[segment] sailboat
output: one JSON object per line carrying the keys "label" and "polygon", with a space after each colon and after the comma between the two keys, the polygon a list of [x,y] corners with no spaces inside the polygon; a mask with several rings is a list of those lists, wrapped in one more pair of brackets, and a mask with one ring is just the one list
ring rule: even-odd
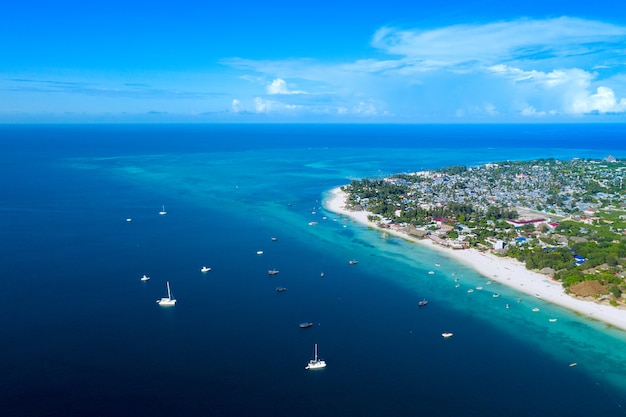
{"label": "sailboat", "polygon": [[174,306],[176,303],[176,299],[172,298],[169,281],[165,284],[167,285],[168,296],[156,301],[159,305],[164,306]]}
{"label": "sailboat", "polygon": [[325,361],[318,358],[318,346],[316,343],[314,346],[314,359],[310,360],[309,363],[304,368],[308,370],[313,369],[319,369],[324,368],[326,367],[326,363]]}
{"label": "sailboat", "polygon": [[159,212],[159,215],[165,215],[168,213],[165,211],[164,204],[162,207],[162,211]]}

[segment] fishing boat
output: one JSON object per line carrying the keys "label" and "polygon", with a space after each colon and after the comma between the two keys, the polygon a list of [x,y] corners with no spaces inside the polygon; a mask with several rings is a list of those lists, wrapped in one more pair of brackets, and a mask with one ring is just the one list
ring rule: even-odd
{"label": "fishing boat", "polygon": [[168,213],[165,210],[164,206],[163,204],[162,209],[159,213],[159,215],[165,215]]}
{"label": "fishing boat", "polygon": [[279,273],[279,270],[275,269],[270,269],[269,271],[268,269],[268,274],[271,275],[275,275]]}
{"label": "fishing boat", "polygon": [[424,299],[418,302],[418,306],[422,307],[423,306],[427,305],[428,301],[429,300]]}
{"label": "fishing boat", "polygon": [[173,298],[171,292],[169,281],[166,284],[167,288],[168,296],[156,301],[159,305],[164,306],[174,306],[176,303],[176,299]]}
{"label": "fishing boat", "polygon": [[318,346],[316,343],[314,346],[314,359],[310,360],[308,364],[304,368],[308,370],[315,369],[319,369],[324,368],[327,366],[325,361],[318,358]]}
{"label": "fishing boat", "polygon": [[201,272],[205,273],[211,271],[211,268],[206,266],[204,266],[201,268]]}
{"label": "fishing boat", "polygon": [[150,276],[149,278],[148,276],[144,274],[140,279],[141,281],[145,282],[150,280]]}
{"label": "fishing boat", "polygon": [[308,328],[313,326],[313,323],[311,322],[301,322],[299,325],[300,328]]}

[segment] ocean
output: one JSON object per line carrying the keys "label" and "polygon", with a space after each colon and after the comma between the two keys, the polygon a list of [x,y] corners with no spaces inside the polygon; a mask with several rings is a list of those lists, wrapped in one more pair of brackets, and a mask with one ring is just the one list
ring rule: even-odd
{"label": "ocean", "polygon": [[[0,125],[0,370],[0,408],[5,416],[419,416],[619,416],[626,415],[626,333],[497,284],[439,253],[360,225],[322,208],[328,191],[353,179],[458,165],[472,165],[509,160],[626,157],[626,126],[617,124],[549,125],[284,125]],[[328,366],[324,370],[304,370],[316,343]],[[168,280],[178,305],[163,308],[154,301],[165,296]],[[486,289],[469,294],[465,289],[479,285]],[[315,324],[306,330],[298,327],[303,321]],[[423,298],[430,300],[426,308],[416,305]],[[454,332],[452,339],[441,338],[444,331]],[[144,273],[152,278],[147,283],[139,280]]]}

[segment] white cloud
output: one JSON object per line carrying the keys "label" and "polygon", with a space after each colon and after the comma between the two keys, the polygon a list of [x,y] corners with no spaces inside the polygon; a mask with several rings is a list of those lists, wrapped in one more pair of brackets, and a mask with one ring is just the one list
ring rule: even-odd
{"label": "white cloud", "polygon": [[268,95],[283,95],[302,94],[306,94],[306,92],[298,90],[289,90],[287,84],[283,79],[277,78],[272,81],[272,83],[267,86],[266,90]]}
{"label": "white cloud", "polygon": [[619,113],[626,112],[626,99],[617,100],[613,90],[607,87],[601,87],[603,86],[597,88],[596,93],[577,98],[571,105],[572,112],[576,114],[595,113]]}
{"label": "white cloud", "polygon": [[[626,113],[626,105],[619,95],[626,91],[623,58],[626,42],[626,28],[602,22],[566,17],[539,20],[525,19],[493,23],[449,26],[431,30],[382,28],[374,34],[371,44],[386,56],[345,62],[321,62],[308,58],[258,61],[235,58],[221,62],[248,73],[241,77],[262,85],[264,90],[250,93],[252,97],[257,96],[254,107],[258,112],[317,113],[379,117],[386,115],[397,115],[404,118],[423,117],[428,120],[456,115],[467,119],[529,116],[574,115],[593,113]],[[285,81],[298,79],[298,85]],[[267,98],[280,98],[280,102]]]}
{"label": "white cloud", "polygon": [[256,97],[254,101],[255,103],[255,109],[257,113],[266,113],[270,111],[271,103],[265,100],[264,100],[260,97]]}
{"label": "white cloud", "polygon": [[546,115],[545,111],[538,112],[533,106],[528,106],[523,109],[522,108],[521,115],[524,116],[529,116],[527,117],[537,116],[541,117]]}
{"label": "white cloud", "polygon": [[601,22],[567,17],[553,19],[537,20],[524,19],[486,24],[458,25],[429,30],[400,30],[384,26],[375,33],[371,42],[372,46],[387,53],[409,58],[419,65],[429,64],[432,68],[457,65],[464,63],[491,64],[510,60],[541,59],[586,54],[598,48],[597,42],[604,42],[603,48],[610,47],[606,43],[622,44],[626,35],[626,28]]}
{"label": "white cloud", "polygon": [[233,98],[231,106],[231,110],[236,113],[239,113],[242,109],[241,102],[238,100]]}

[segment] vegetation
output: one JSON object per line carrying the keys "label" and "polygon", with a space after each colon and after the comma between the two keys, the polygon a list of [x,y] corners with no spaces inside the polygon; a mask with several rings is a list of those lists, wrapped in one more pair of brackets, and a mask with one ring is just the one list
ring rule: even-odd
{"label": "vegetation", "polygon": [[568,288],[582,282],[596,281],[604,287],[613,303],[622,304],[622,293],[626,292],[625,272],[626,258],[626,192],[622,179],[626,174],[626,163],[610,157],[603,161],[575,159],[571,161],[548,159],[530,161],[493,163],[478,167],[452,166],[437,171],[397,174],[387,178],[354,180],[343,189],[348,193],[347,204],[356,210],[366,210],[372,213],[370,220],[386,227],[413,227],[451,242],[458,242],[481,249],[495,248],[502,254],[523,261],[529,269],[549,271]]}

